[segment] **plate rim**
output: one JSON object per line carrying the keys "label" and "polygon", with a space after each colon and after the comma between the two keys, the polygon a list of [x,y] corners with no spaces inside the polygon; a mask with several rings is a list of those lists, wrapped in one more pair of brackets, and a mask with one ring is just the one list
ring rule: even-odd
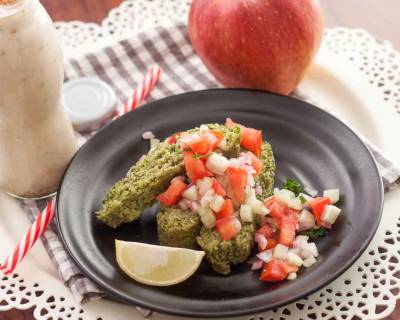
{"label": "plate rim", "polygon": [[344,127],[359,141],[367,153],[377,174],[382,179],[379,179],[379,210],[377,213],[378,218],[369,236],[365,238],[361,246],[353,257],[347,261],[337,273],[326,282],[297,294],[283,302],[277,302],[269,305],[267,308],[262,306],[249,308],[244,310],[209,312],[195,312],[178,310],[172,307],[160,307],[156,304],[152,303],[147,304],[141,301],[137,301],[134,297],[123,294],[112,287],[91,273],[89,268],[80,262],[78,258],[73,255],[68,245],[60,223],[59,202],[64,180],[74,160],[81,151],[85,149],[86,145],[100,133],[119,123],[124,118],[130,114],[128,113],[109,123],[99,130],[87,140],[85,144],[81,146],[71,159],[66,168],[61,180],[57,191],[56,204],[56,226],[63,244],[69,255],[81,271],[86,276],[96,283],[99,287],[112,294],[108,299],[116,300],[127,304],[134,307],[137,306],[170,315],[198,318],[222,318],[248,315],[262,312],[284,306],[311,295],[334,281],[350,268],[365,251],[376,233],[382,218],[384,203],[384,188],[382,178],[378,168],[377,162],[368,146],[352,128],[336,116],[313,104],[293,97],[272,92],[253,89],[231,88],[214,88],[209,89],[190,91],[161,98],[147,103],[133,112],[141,112],[142,107],[146,109],[153,104],[185,96],[201,94],[212,92],[253,92],[261,94],[272,95],[302,103],[310,107],[314,108],[338,121]]}

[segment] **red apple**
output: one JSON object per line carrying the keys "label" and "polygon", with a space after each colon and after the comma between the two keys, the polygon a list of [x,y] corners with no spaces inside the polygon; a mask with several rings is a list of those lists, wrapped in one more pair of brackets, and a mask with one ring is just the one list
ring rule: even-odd
{"label": "red apple", "polygon": [[288,94],[299,84],[318,49],[322,38],[323,30],[323,20],[322,13],[318,0],[192,0],[189,16],[189,35],[193,46],[211,73],[224,85],[228,87],[261,89],[284,94]]}

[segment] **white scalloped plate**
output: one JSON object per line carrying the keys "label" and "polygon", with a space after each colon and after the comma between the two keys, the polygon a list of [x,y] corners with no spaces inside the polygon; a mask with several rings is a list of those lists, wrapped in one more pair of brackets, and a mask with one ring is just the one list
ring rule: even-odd
{"label": "white scalloped plate", "polygon": [[[400,121],[393,109],[383,107],[384,102],[379,92],[365,80],[358,70],[347,61],[323,49],[319,55],[314,66],[310,69],[300,87],[302,91],[313,97],[317,103],[347,122],[388,154],[400,165],[400,151],[396,137],[400,136]],[[14,279],[0,281],[0,285],[6,286],[0,291],[0,302],[3,298],[8,304],[0,306],[0,310],[6,310],[14,306],[21,308],[29,308],[35,305],[41,306],[35,310],[35,316],[39,319],[44,319],[48,316],[41,316],[42,307],[56,317],[66,318],[67,313],[71,313],[71,319],[96,319],[136,318],[140,317],[134,308],[103,300],[90,303],[82,307],[74,303],[70,291],[60,282],[48,256],[41,245],[36,245],[17,271],[19,275]],[[286,319],[297,319],[301,316],[305,319],[309,319],[307,315],[312,311],[319,315],[318,319],[325,319],[323,309],[314,303],[330,294],[329,291],[345,294],[348,290],[356,290],[358,280],[362,289],[362,275],[371,280],[371,291],[374,272],[366,269],[362,272],[353,267],[341,277],[322,291],[311,296],[312,303],[303,300],[301,303],[309,307],[311,311],[305,311],[291,305],[286,310],[297,310],[296,314],[288,315],[284,308],[255,317],[263,316],[264,318],[282,316]],[[0,253],[8,252],[17,241],[29,224],[27,218],[11,200],[1,200],[0,215]],[[384,244],[385,231],[397,232],[392,221],[400,216],[396,209],[400,206],[400,190],[397,190],[385,197],[384,217],[378,233],[371,244],[374,254],[364,254],[356,265],[360,267],[368,261],[373,264],[374,258],[380,258],[377,247],[384,247],[399,259],[400,255]],[[377,319],[390,313],[395,304],[395,299],[384,300],[383,294],[388,295],[388,287],[381,287],[382,297],[374,298],[370,295],[365,299],[366,303],[362,307],[343,311],[336,310],[334,314],[357,314],[361,316],[361,308],[365,309],[370,319]],[[379,303],[379,298],[387,309],[377,317],[374,306]],[[172,319],[173,317],[161,315],[154,315],[154,319]],[[345,283],[346,279],[355,279],[354,284],[350,285]],[[20,298],[27,298],[26,304],[21,304]],[[45,291],[38,298],[35,291]],[[330,305],[327,297],[322,306]],[[385,269],[389,266],[381,263],[381,267]],[[394,280],[387,276],[387,281]],[[351,302],[355,297],[347,299]],[[33,287],[36,282],[39,287]],[[31,295],[26,294],[30,291]]]}

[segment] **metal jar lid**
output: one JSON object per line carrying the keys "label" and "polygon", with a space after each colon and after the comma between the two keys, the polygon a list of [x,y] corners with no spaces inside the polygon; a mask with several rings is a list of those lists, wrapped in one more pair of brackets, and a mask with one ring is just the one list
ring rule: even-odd
{"label": "metal jar lid", "polygon": [[70,80],[63,85],[62,98],[62,104],[70,118],[74,127],[78,131],[92,131],[97,129],[109,121],[110,121],[114,114],[116,109],[116,95],[112,88],[106,83],[98,78],[92,77],[84,77]]}

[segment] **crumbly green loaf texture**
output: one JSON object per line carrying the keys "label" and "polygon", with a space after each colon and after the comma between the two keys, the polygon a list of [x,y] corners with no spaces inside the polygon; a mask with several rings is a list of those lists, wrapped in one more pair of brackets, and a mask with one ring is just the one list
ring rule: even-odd
{"label": "crumbly green loaf texture", "polygon": [[[154,203],[157,195],[163,192],[169,184],[173,177],[184,174],[183,154],[181,149],[178,144],[170,144],[164,141],[130,169],[126,177],[116,183],[111,189],[103,201],[101,210],[97,214],[98,219],[114,229],[123,223],[128,223],[138,218],[143,211]],[[236,128],[230,129],[223,125],[215,124],[209,124],[208,127],[213,130],[218,130],[222,132],[225,138],[227,147],[223,153],[230,157],[235,157],[239,155],[240,151],[240,128]],[[199,130],[198,127],[187,132],[195,132]]]}
{"label": "crumbly green loaf texture", "polygon": [[174,206],[167,207],[163,205],[157,215],[157,225],[158,239],[160,244],[166,246],[187,248],[192,249],[196,248],[196,238],[200,231],[202,224],[199,215],[188,210],[182,210],[181,208]]}
{"label": "crumbly green loaf texture", "polygon": [[231,264],[235,265],[243,263],[247,260],[251,253],[251,251],[254,245],[254,236],[255,228],[252,223],[242,223],[241,230],[235,238],[229,241],[223,241],[217,232],[203,227],[200,232],[200,234],[197,238],[198,245],[205,251],[207,260],[216,272],[227,276],[231,271]]}
{"label": "crumbly green loaf texture", "polygon": [[274,179],[276,167],[273,152],[270,144],[264,141],[260,158],[262,163],[262,169],[259,175],[257,176],[256,181],[261,185],[262,189],[262,195],[258,196],[260,200],[263,200],[271,195],[273,190]]}
{"label": "crumbly green loaf texture", "polygon": [[138,162],[130,169],[126,177],[115,184],[111,189],[103,201],[102,208],[97,214],[98,219],[114,229],[123,223],[127,223],[137,219],[144,210],[154,204],[157,195],[164,191],[174,177],[184,173],[183,155],[178,145],[164,142]]}

